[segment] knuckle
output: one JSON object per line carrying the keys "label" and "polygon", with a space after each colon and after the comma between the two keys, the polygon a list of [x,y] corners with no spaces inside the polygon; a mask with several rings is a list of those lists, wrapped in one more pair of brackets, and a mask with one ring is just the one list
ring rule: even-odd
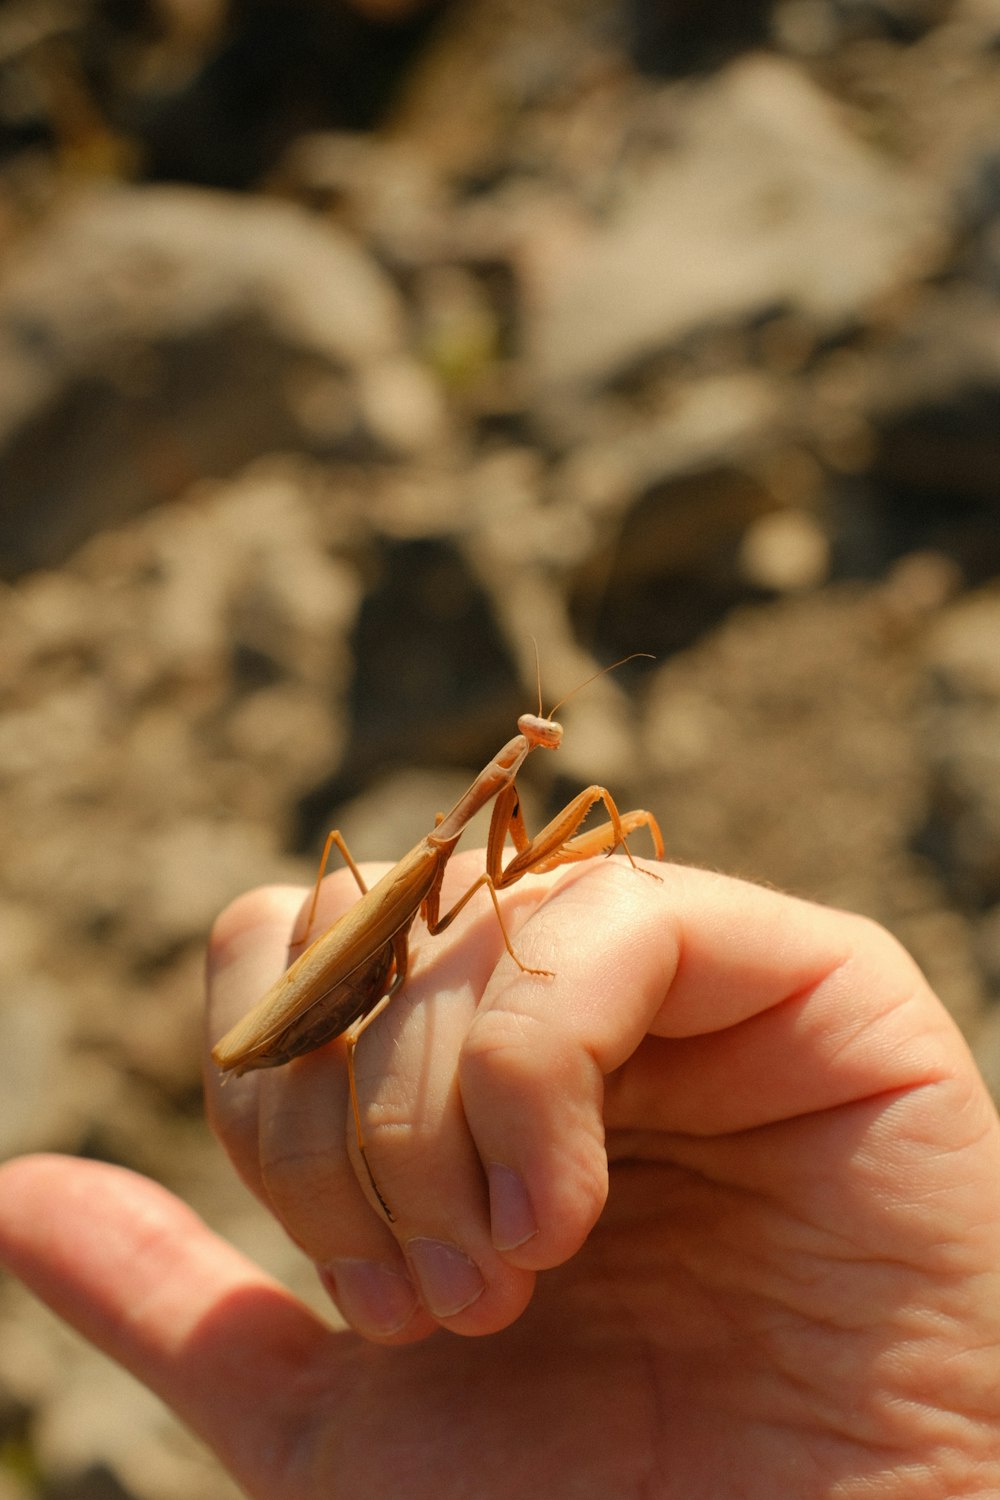
{"label": "knuckle", "polygon": [[322,1261],[333,1254],[356,1201],[356,1189],[342,1171],[320,1153],[295,1152],[275,1159],[263,1174],[263,1182],[269,1205],[291,1239],[312,1259]]}
{"label": "knuckle", "polygon": [[317,1197],[326,1197],[343,1172],[328,1149],[308,1146],[280,1147],[263,1148],[260,1160],[261,1178],[269,1197],[275,1202],[295,1202]]}
{"label": "knuckle", "polygon": [[501,1078],[530,1075],[537,1070],[537,1058],[552,1053],[552,1029],[534,1016],[506,1009],[493,1009],[478,1013],[465,1037],[459,1059],[459,1070],[462,1083],[474,1085]]}

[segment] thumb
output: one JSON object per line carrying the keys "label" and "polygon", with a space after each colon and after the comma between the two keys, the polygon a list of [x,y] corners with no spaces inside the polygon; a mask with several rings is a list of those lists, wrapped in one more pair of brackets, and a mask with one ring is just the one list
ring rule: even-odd
{"label": "thumb", "polygon": [[30,1156],[0,1166],[0,1261],[56,1313],[147,1385],[206,1441],[249,1492],[273,1500],[281,1494],[286,1454],[302,1441],[303,1416],[292,1401],[305,1369],[322,1370],[335,1389],[351,1335],[335,1333],[255,1265],[215,1235],[186,1206],[157,1184],[119,1167],[56,1156]]}

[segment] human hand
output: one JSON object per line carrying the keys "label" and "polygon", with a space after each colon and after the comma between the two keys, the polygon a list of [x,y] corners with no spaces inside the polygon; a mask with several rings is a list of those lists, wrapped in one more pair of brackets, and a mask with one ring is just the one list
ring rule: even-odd
{"label": "human hand", "polygon": [[[958,1500],[1000,1493],[1000,1128],[960,1036],[906,955],[871,923],[708,873],[658,865],[659,883],[605,859],[512,889],[503,900],[522,960],[554,970],[552,980],[520,974],[506,956],[488,903],[420,947],[411,981],[361,1041],[357,1063],[368,1153],[396,1223],[377,1210],[353,1145],[341,1048],[335,1043],[292,1064],[209,1088],[214,1121],[241,1172],[316,1263],[347,1317],[367,1336],[332,1331],[153,1185],[100,1164],[28,1158],[0,1171],[0,1255],[59,1311],[148,1382],[213,1445],[250,1494],[271,1500],[399,1497],[642,1496],[804,1500],[855,1495]],[[212,953],[213,1036],[246,1010],[280,969],[300,895],[266,891],[243,899],[220,918]],[[339,875],[324,889],[325,921],[354,898]],[[485,1165],[495,1167],[492,1224]],[[448,869],[460,892],[462,860]]]}

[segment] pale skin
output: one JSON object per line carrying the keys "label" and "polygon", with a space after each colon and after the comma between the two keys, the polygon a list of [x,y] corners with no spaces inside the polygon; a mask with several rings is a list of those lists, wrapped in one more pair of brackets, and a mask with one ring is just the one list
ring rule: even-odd
{"label": "pale skin", "polygon": [[[23,1158],[0,1169],[0,1257],[46,1301],[159,1393],[212,1446],[253,1500],[518,1500],[534,1494],[564,1500],[995,1500],[1000,1491],[1000,1132],[996,1113],[961,1037],[909,958],[874,924],[717,875],[661,865],[655,882],[617,857],[523,881],[500,898],[520,957],[555,977],[519,973],[482,892],[447,933],[415,945],[411,979],[362,1039],[356,1059],[368,1150],[395,1223],[375,1203],[353,1141],[341,1043],[225,1085],[208,1069],[210,1116],[239,1171],[318,1267],[355,1331],[334,1330],[207,1229],[164,1190],[116,1167],[52,1157]],[[210,957],[209,1039],[219,1037],[279,973],[303,893],[283,889],[244,896],[218,920]],[[324,883],[322,919],[329,920],[355,898],[352,881],[340,873]],[[482,854],[453,858],[445,886],[457,896],[482,867]]]}

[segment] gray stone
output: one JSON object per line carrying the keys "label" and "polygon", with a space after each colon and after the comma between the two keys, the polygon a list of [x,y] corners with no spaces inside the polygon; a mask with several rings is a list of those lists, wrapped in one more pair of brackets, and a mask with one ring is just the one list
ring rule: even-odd
{"label": "gray stone", "polygon": [[538,312],[531,343],[535,373],[543,385],[599,381],[700,328],[790,305],[829,330],[860,316],[875,300],[925,272],[940,252],[941,206],[926,185],[852,135],[830,100],[792,64],[756,55],[706,82],[679,114],[676,150],[626,182],[604,225],[577,219],[543,223],[527,255]]}

